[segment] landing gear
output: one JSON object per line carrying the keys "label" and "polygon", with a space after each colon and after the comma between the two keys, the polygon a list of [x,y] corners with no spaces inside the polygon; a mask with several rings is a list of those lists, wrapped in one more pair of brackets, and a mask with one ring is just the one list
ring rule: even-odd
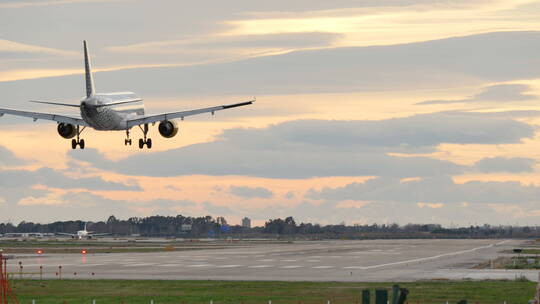
{"label": "landing gear", "polygon": [[126,146],[129,145],[131,146],[132,145],[132,141],[129,137],[130,135],[130,131],[128,130],[126,130],[126,136],[127,138],[125,140],[125,144]]}
{"label": "landing gear", "polygon": [[152,148],[152,142],[151,138],[147,138],[148,130],[149,132],[148,124],[144,124],[144,128],[139,125],[139,127],[143,132],[143,136],[144,138],[139,139],[139,148],[141,149],[145,148],[144,147],[145,144],[149,150],[150,149]]}
{"label": "landing gear", "polygon": [[80,139],[80,136],[86,127],[84,127],[81,129],[80,130],[80,126],[77,125],[76,134],[77,132],[77,137],[76,139],[72,139],[71,145],[72,147],[72,149],[76,149],[78,145],[81,148],[79,149],[84,149],[85,147],[85,143],[84,139]]}

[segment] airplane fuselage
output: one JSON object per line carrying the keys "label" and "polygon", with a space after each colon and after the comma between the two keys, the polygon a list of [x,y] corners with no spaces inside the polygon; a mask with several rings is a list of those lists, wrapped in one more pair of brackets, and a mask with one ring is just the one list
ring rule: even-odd
{"label": "airplane fuselage", "polygon": [[139,116],[144,116],[145,112],[144,104],[142,100],[132,103],[104,106],[109,104],[114,103],[120,100],[133,99],[138,99],[137,95],[131,92],[121,92],[119,93],[112,93],[96,94],[82,100],[80,109],[82,119],[90,126],[96,130],[105,131],[120,130],[124,130],[128,129],[127,122],[128,120],[137,118]]}

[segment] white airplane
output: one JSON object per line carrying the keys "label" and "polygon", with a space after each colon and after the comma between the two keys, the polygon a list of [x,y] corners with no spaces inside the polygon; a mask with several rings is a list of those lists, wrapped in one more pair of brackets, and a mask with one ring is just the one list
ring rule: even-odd
{"label": "white airplane", "polygon": [[84,238],[89,239],[96,236],[108,235],[108,233],[104,233],[98,234],[93,233],[93,231],[88,231],[87,228],[87,223],[85,223],[84,230],[78,230],[76,234],[64,233],[56,233],[59,235],[67,235],[74,239],[78,239],[80,240]]}
{"label": "white airplane", "polygon": [[143,138],[139,138],[139,148],[141,149],[146,145],[149,150],[152,146],[152,140],[148,137],[149,125],[159,122],[158,131],[164,138],[173,138],[178,132],[178,125],[174,119],[184,119],[184,117],[205,113],[214,113],[218,111],[252,104],[256,100],[193,110],[174,112],[152,115],[145,114],[145,107],[142,99],[132,92],[106,93],[96,93],[93,79],[86,40],[83,41],[84,49],[86,96],[81,100],[80,105],[55,102],[39,101],[30,101],[37,103],[80,108],[80,117],[48,113],[42,113],[0,108],[0,117],[6,114],[33,118],[35,120],[41,119],[54,121],[58,123],[57,131],[62,138],[72,139],[71,145],[73,150],[79,146],[81,150],[85,148],[85,141],[79,137],[87,126],[100,131],[126,131],[125,145],[131,145],[130,132],[131,127],[139,126],[143,133]]}

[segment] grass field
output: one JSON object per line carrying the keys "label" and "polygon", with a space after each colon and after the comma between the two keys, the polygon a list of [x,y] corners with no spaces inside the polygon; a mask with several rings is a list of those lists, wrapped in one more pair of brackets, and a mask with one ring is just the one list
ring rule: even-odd
{"label": "grass field", "polygon": [[[351,283],[329,282],[277,282],[213,281],[180,281],[90,280],[48,280],[44,281],[32,280],[14,280],[13,284],[21,303],[31,303],[32,299],[36,299],[36,304],[60,303],[91,303],[94,298],[97,304],[106,303],[149,303],[153,299],[155,304],[168,303],[209,303],[211,299],[215,304],[224,303],[257,303],[264,304],[271,300],[273,304],[326,303],[329,299],[333,304],[346,303],[361,303],[360,295],[362,289],[391,288],[392,283]],[[401,283],[400,287],[408,288],[410,292],[408,299],[409,303],[454,303],[465,298],[471,303],[495,303],[500,304],[504,301],[509,304],[518,303],[527,303],[533,296],[536,283],[524,281],[430,281],[426,282]]]}

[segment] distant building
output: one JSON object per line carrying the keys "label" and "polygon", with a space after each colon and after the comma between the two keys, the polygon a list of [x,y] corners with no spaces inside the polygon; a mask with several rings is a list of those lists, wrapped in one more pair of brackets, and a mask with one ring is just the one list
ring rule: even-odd
{"label": "distant building", "polygon": [[181,226],[181,230],[184,232],[188,232],[192,230],[192,225],[190,224],[182,224]]}
{"label": "distant building", "polygon": [[248,218],[246,217],[242,219],[242,227],[247,228],[251,228],[251,220]]}

